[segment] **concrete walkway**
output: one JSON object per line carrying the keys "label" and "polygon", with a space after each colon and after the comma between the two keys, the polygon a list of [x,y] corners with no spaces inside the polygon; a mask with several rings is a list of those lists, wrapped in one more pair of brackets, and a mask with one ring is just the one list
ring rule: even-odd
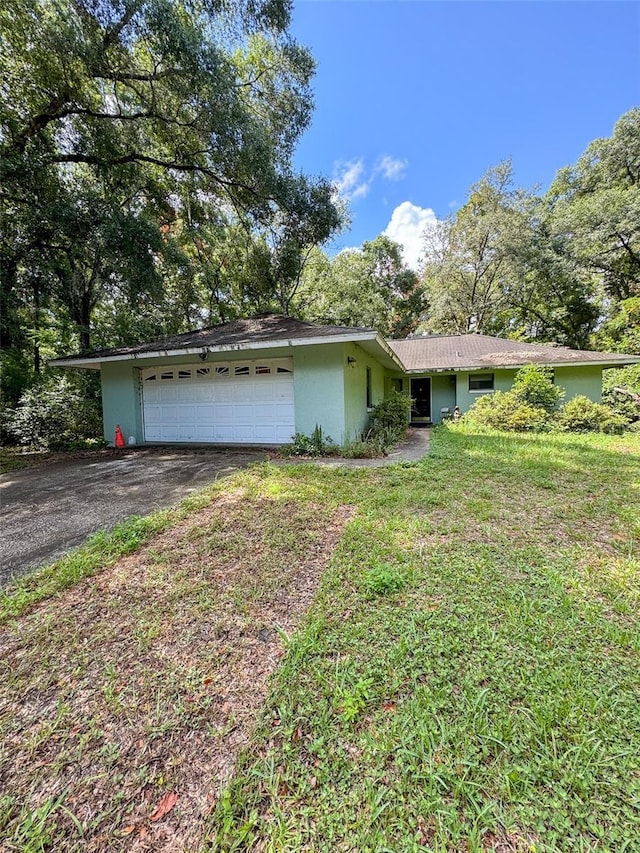
{"label": "concrete walkway", "polygon": [[278,460],[275,464],[296,464],[307,463],[337,468],[342,467],[350,468],[383,467],[402,462],[418,462],[428,454],[430,439],[430,429],[412,427],[408,430],[406,438],[397,444],[386,457],[367,459],[347,459],[335,457],[326,457],[302,459],[294,457],[284,460]]}

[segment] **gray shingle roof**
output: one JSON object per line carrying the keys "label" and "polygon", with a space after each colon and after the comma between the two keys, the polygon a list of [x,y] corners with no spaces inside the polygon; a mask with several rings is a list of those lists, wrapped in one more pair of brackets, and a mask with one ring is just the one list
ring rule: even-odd
{"label": "gray shingle roof", "polygon": [[374,330],[363,327],[347,327],[306,323],[293,318],[274,314],[265,314],[250,318],[237,320],[207,328],[167,337],[145,344],[99,350],[83,355],[65,356],[65,361],[76,359],[80,361],[130,355],[134,356],[146,353],[168,351],[172,352],[203,347],[225,347],[234,348],[258,342],[280,342],[315,338],[340,336],[346,338],[351,334],[370,333],[375,336]]}
{"label": "gray shingle roof", "polygon": [[[51,364],[62,363],[72,366],[77,362],[79,366],[93,366],[106,359],[115,358],[125,359],[152,353],[159,354],[196,350],[208,347],[224,350],[255,346],[265,346],[322,339],[357,339],[367,348],[373,340],[377,341],[375,356],[384,358],[384,346],[374,330],[367,327],[348,327],[332,325],[318,325],[275,314],[265,314],[253,318],[241,319],[207,328],[168,337],[144,344],[95,351],[87,355],[74,355],[54,360]],[[407,371],[422,372],[491,368],[503,366],[518,366],[532,362],[542,364],[627,364],[640,358],[616,354],[574,350],[564,347],[526,343],[482,335],[471,334],[444,336],[435,335],[387,341],[389,348],[404,365]]]}
{"label": "gray shingle roof", "polygon": [[469,335],[429,336],[387,341],[389,345],[403,363],[408,371],[440,371],[491,368],[502,366],[519,366],[529,363],[545,364],[549,365],[603,363],[614,365],[640,359],[618,354],[576,350],[560,346],[533,344],[476,334]]}

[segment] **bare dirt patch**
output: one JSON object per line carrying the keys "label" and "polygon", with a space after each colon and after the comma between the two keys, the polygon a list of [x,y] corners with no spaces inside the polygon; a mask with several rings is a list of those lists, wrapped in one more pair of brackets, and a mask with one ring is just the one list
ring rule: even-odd
{"label": "bare dirt patch", "polygon": [[251,496],[241,491],[227,495],[95,578],[89,579],[0,631],[0,792],[0,832],[7,851],[22,850],[35,841],[58,851],[132,850],[197,851],[207,816],[232,772],[237,753],[248,740],[285,647],[284,637],[294,631],[311,603],[324,568],[353,510],[349,506],[333,510],[308,503]]}

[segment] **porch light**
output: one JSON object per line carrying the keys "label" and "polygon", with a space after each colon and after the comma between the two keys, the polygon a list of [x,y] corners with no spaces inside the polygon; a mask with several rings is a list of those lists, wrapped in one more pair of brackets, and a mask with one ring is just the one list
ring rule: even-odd
{"label": "porch light", "polygon": [[348,356],[347,359],[347,363],[350,367],[355,368],[356,362],[356,358],[352,356]]}

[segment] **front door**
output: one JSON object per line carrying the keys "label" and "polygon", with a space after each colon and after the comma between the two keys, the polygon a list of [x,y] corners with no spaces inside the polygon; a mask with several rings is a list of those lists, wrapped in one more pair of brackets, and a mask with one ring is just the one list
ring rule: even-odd
{"label": "front door", "polygon": [[431,380],[429,377],[411,378],[411,396],[413,400],[411,414],[411,422],[415,424],[426,423],[431,422]]}

